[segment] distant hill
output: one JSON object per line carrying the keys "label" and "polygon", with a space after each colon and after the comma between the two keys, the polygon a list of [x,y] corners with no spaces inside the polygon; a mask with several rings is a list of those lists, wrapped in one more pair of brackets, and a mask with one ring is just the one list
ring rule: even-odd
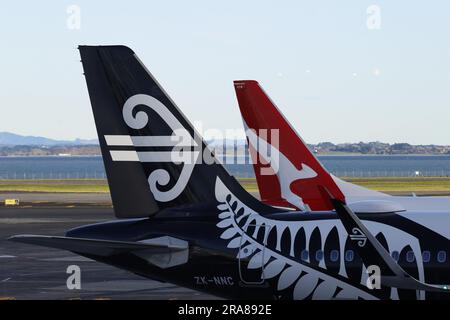
{"label": "distant hill", "polygon": [[94,145],[98,144],[98,139],[83,140],[85,139],[65,140],[58,140],[37,136],[25,136],[12,133],[8,132],[0,132],[0,146],[17,146],[21,145],[34,146],[47,146],[70,145]]}

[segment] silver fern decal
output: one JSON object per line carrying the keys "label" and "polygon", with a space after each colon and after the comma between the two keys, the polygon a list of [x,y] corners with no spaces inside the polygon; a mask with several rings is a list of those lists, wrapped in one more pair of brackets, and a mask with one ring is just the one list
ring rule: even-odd
{"label": "silver fern decal", "polygon": [[[304,233],[305,237],[304,247],[308,249],[313,232],[319,232],[321,241],[321,250],[324,251],[326,239],[332,230],[336,230],[339,238],[339,252],[345,252],[345,243],[348,235],[341,222],[337,219],[314,221],[282,221],[265,218],[244,204],[235,196],[228,189],[218,177],[215,191],[218,204],[220,222],[216,226],[223,230],[220,238],[228,242],[227,247],[231,249],[237,249],[237,259],[249,259],[246,268],[250,270],[262,269],[262,278],[276,281],[279,292],[290,288],[293,299],[378,299],[365,286],[367,275],[366,270],[363,266],[358,281],[362,284],[358,287],[349,283],[343,254],[340,255],[339,270],[332,275],[328,269],[323,258],[317,266],[313,266],[308,256],[303,262],[295,256],[296,237],[299,232]],[[420,247],[418,240],[405,232],[384,224],[365,220],[366,227],[374,234],[382,234],[387,240],[390,252],[400,251],[408,246],[412,248],[418,263],[419,280],[424,281],[424,273]],[[290,238],[290,248],[283,248],[281,239],[284,234],[288,234]],[[362,246],[365,241],[356,230],[354,240]],[[396,288],[391,290],[390,299],[399,298]],[[272,244],[268,240],[269,234],[276,233],[276,241]],[[424,292],[419,292],[419,298],[424,298]]]}
{"label": "silver fern decal", "polygon": [[[216,226],[223,229],[221,238],[228,241],[227,247],[239,249],[237,257],[251,257],[247,266],[248,269],[254,269],[263,268],[263,279],[270,279],[278,277],[277,288],[280,291],[293,286],[293,299],[304,299],[312,295],[312,299],[329,299],[333,298],[350,299],[376,299],[373,295],[342,281],[285,256],[266,246],[269,228],[264,230],[264,240],[261,244],[253,238],[257,234],[262,225],[270,225],[266,219],[259,215],[239,201],[225,186],[219,177],[216,182],[216,197],[219,203],[218,208],[220,212],[219,216],[221,220]],[[256,227],[251,236],[246,231],[251,224]],[[244,219],[248,219],[243,226],[238,226]],[[284,225],[277,226],[273,228],[284,228]]]}

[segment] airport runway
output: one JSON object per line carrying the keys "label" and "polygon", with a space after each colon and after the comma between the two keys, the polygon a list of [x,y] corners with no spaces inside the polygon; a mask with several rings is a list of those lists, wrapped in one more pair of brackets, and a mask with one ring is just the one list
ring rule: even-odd
{"label": "airport runway", "polygon": [[[0,206],[0,299],[165,299],[217,299],[211,296],[169,284],[152,281],[118,269],[77,256],[68,252],[6,241],[9,236],[19,234],[63,235],[65,230],[81,225],[114,219],[111,207],[91,206],[86,205],[73,207],[65,206],[46,206],[38,205],[25,208],[21,207],[9,208]],[[81,268],[81,290],[68,290],[66,284],[68,274],[66,274],[67,266],[76,264]]]}
{"label": "airport runway", "polygon": [[[111,197],[109,193],[56,193],[34,192],[0,192],[0,206],[4,201],[6,199],[19,199],[21,203],[28,205],[28,204],[39,205],[45,204],[74,205],[82,205],[80,206],[88,205],[99,206],[97,205],[105,206],[112,205]],[[259,192],[250,192],[255,197],[259,199]]]}

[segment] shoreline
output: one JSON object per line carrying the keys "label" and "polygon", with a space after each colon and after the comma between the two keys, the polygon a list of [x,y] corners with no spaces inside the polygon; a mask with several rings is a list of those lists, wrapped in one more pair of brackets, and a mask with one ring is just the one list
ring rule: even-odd
{"label": "shoreline", "polygon": [[[402,156],[425,157],[432,156],[439,157],[441,156],[446,157],[450,157],[450,153],[434,153],[422,154],[418,153],[404,154],[374,154],[352,153],[314,153],[315,156],[320,157],[326,157],[330,156],[341,157],[339,156],[346,157],[350,156],[353,157],[369,156],[378,157],[393,157]],[[75,154],[60,155],[54,154],[56,155],[0,155],[0,159],[23,158],[81,158],[85,157],[96,158],[101,158],[102,156],[101,154],[95,155],[73,155]],[[216,154],[217,157],[227,156],[228,157],[243,157],[247,155]]]}

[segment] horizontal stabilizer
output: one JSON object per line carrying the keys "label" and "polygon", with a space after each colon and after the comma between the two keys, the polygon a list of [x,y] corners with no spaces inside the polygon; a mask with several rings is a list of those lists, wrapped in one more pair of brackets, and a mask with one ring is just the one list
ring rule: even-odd
{"label": "horizontal stabilizer", "polygon": [[91,239],[53,236],[31,235],[18,235],[7,239],[16,242],[30,244],[65,250],[84,255],[91,255],[103,257],[108,257],[119,254],[126,253],[132,253],[147,260],[150,263],[163,268],[187,262],[188,256],[188,244],[186,241],[166,236],[142,241],[143,242],[131,242]]}

